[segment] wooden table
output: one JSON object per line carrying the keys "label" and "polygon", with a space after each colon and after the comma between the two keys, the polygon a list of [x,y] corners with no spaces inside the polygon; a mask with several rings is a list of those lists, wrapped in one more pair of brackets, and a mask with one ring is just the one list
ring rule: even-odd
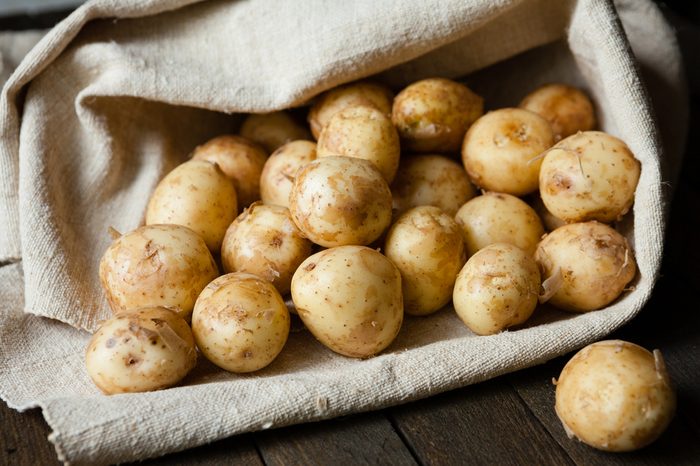
{"label": "wooden table", "polygon": [[[678,394],[678,411],[669,428],[658,441],[641,451],[623,454],[602,453],[567,438],[554,412],[554,388],[551,382],[572,354],[554,360],[544,365],[504,376],[483,383],[386,410],[238,436],[145,463],[165,465],[193,464],[310,465],[354,464],[521,464],[525,465],[566,464],[604,465],[613,464],[700,464],[700,315],[693,291],[700,291],[700,247],[691,242],[700,231],[700,97],[696,94],[691,99],[692,110],[690,136],[685,161],[672,205],[661,277],[650,301],[635,320],[610,338],[620,338],[662,351]],[[50,431],[37,409],[19,415],[0,401],[0,465],[58,464],[53,447],[46,439]],[[9,22],[24,28],[49,25],[62,15]],[[0,29],[9,25],[0,19]]]}

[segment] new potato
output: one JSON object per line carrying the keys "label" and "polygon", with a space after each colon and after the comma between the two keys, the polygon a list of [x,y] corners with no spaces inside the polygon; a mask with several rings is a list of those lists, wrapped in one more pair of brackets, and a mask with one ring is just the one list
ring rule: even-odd
{"label": "new potato", "polygon": [[281,111],[263,114],[252,114],[247,117],[242,124],[240,131],[241,136],[260,145],[269,153],[273,152],[283,145],[291,141],[298,140],[311,140],[312,136],[306,128],[300,125],[286,112]]}
{"label": "new potato", "polygon": [[530,93],[521,102],[519,107],[536,113],[545,118],[550,124],[557,141],[581,131],[589,131],[595,127],[596,121],[592,102],[585,93],[574,87],[562,84],[549,84],[540,87]]}
{"label": "new potato", "polygon": [[289,208],[289,197],[295,177],[299,169],[308,163],[316,159],[316,143],[303,140],[289,142],[278,148],[266,161],[260,177],[260,191],[262,201],[266,204],[273,204]]}

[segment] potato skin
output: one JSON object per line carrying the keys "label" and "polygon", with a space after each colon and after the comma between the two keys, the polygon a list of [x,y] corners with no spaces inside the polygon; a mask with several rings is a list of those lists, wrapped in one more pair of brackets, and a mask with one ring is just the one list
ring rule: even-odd
{"label": "potato skin", "polygon": [[464,169],[460,164],[444,156],[433,154],[426,155],[414,155],[401,160],[396,176],[391,186],[394,211],[399,215],[414,207],[425,205],[429,205],[438,207],[448,214],[454,216],[462,205],[477,194]]}
{"label": "potato skin", "polygon": [[245,272],[254,274],[272,283],[282,295],[289,292],[292,275],[296,269],[312,252],[312,243],[302,236],[301,232],[295,225],[287,208],[274,205],[264,205],[258,202],[252,205],[236,218],[227,231],[222,245],[221,256],[224,272]]}
{"label": "potato skin", "polygon": [[203,290],[197,301],[192,317],[192,329],[198,348],[209,361],[230,372],[242,373],[255,371],[267,366],[278,356],[287,341],[290,325],[289,313],[280,295],[271,283],[251,274],[239,272],[223,275],[212,282]]}
{"label": "potato skin", "polygon": [[539,176],[541,197],[547,209],[555,216],[569,223],[596,220],[606,223],[619,220],[632,206],[641,168],[640,163],[633,155],[625,143],[619,139],[602,132],[588,131],[571,136],[561,141],[548,151],[543,160]]}
{"label": "potato skin", "polygon": [[454,307],[461,320],[477,335],[492,335],[510,327],[525,322],[532,314],[536,308],[540,284],[540,274],[536,263],[531,255],[513,245],[504,243],[496,243],[483,248],[469,259],[457,276],[453,294]]}
{"label": "potato skin", "polygon": [[533,209],[538,215],[546,231],[549,232],[554,230],[566,224],[566,222],[549,212],[543,202],[538,192],[531,200],[530,204]]}
{"label": "potato skin", "polygon": [[473,124],[465,136],[462,148],[462,160],[467,173],[474,184],[486,190],[506,193],[518,196],[522,196],[538,189],[538,176],[542,159],[537,157],[554,144],[554,137],[549,123],[542,117],[526,110],[515,108],[505,108],[487,113]]}
{"label": "potato skin", "polygon": [[563,84],[547,84],[536,89],[525,97],[521,102],[519,107],[536,113],[543,117],[550,123],[556,142],[580,131],[588,131],[594,129],[596,122],[593,104],[587,95],[577,88]]}
{"label": "potato skin", "polygon": [[240,132],[241,136],[262,146],[268,154],[273,152],[286,143],[296,140],[311,140],[312,136],[306,128],[296,122],[287,112],[280,111],[263,114],[250,114],[244,121],[241,127]]}
{"label": "potato skin", "polygon": [[464,245],[459,227],[453,219],[439,208],[431,206],[420,206],[409,210],[398,219],[390,229],[386,237],[384,253],[396,266],[401,273],[404,307],[406,313],[414,315],[428,315],[442,308],[450,301],[456,277],[466,260],[466,255]]}
{"label": "potato skin", "polygon": [[260,177],[268,155],[261,147],[251,141],[241,137],[230,135],[222,135],[214,138],[194,149],[192,160],[205,160],[217,164],[226,176],[233,180],[237,195],[238,207],[245,207],[260,199]]}
{"label": "potato skin", "polygon": [[160,307],[147,307],[119,314],[104,322],[92,337],[86,349],[86,366],[88,374],[97,387],[105,394],[140,392],[163,389],[177,384],[196,365],[196,351],[192,333],[186,322],[173,311]]}
{"label": "potato skin", "polygon": [[430,78],[413,83],[401,91],[394,100],[392,110],[392,120],[400,135],[403,150],[419,152],[428,152],[449,153],[458,151],[465,133],[472,123],[483,114],[483,99],[463,84],[445,78]]}
{"label": "potato skin", "polygon": [[318,139],[317,150],[317,157],[336,156],[343,156],[354,157],[367,160],[373,163],[388,183],[393,180],[399,165],[400,150],[399,143],[399,136],[390,119],[380,111],[373,108],[360,106],[347,108],[335,113],[322,130]]}
{"label": "potato skin", "polygon": [[290,196],[290,212],[295,223],[305,236],[315,243],[325,247],[332,247],[351,244],[366,245],[378,238],[389,225],[391,221],[391,193],[387,184],[372,163],[362,159],[347,157],[324,157],[307,164],[297,173]]}
{"label": "potato skin", "polygon": [[557,273],[561,274],[561,286],[548,302],[561,309],[574,312],[586,312],[602,308],[616,299],[636,274],[636,264],[633,252],[622,235],[607,225],[592,221],[583,223],[568,224],[558,228],[547,235],[539,244],[535,253],[535,258],[539,265],[544,280]]}
{"label": "potato skin", "polygon": [[218,270],[215,262],[204,241],[190,229],[179,225],[149,225],[138,228],[116,239],[103,255],[99,267],[99,275],[102,286],[113,313],[150,306],[162,306],[174,310],[182,317],[189,320],[195,302],[199,294],[209,282],[218,276]]}
{"label": "potato skin", "polygon": [[516,197],[505,193],[488,192],[474,198],[463,205],[456,214],[455,219],[460,228],[464,238],[468,257],[490,244],[503,242],[515,245],[532,255],[544,233],[543,227],[539,218],[534,210],[527,203]]}
{"label": "potato skin", "polygon": [[146,224],[174,224],[188,227],[201,236],[212,252],[218,252],[226,230],[237,214],[237,194],[233,183],[217,165],[206,161],[192,160],[178,166],[162,179],[156,188],[149,201],[146,214]]}
{"label": "potato skin", "polygon": [[336,113],[347,108],[361,106],[375,108],[385,115],[390,115],[393,95],[390,89],[378,83],[369,81],[361,81],[339,86],[321,94],[309,111],[308,120],[312,134],[318,140],[322,130],[332,117]]}
{"label": "potato skin", "polygon": [[619,340],[608,340],[592,344],[579,351],[565,366],[556,384],[556,411],[569,437],[574,436],[590,446],[604,451],[621,452],[636,450],[650,444],[659,437],[669,424],[675,412],[676,398],[660,352],[656,350],[652,353],[635,344]]}
{"label": "potato skin", "polygon": [[260,192],[262,201],[266,204],[273,204],[289,208],[289,197],[296,174],[301,167],[316,159],[316,143],[303,140],[289,142],[278,148],[266,161],[260,177]]}
{"label": "potato skin", "polygon": [[343,246],[324,250],[311,256],[301,264],[292,279],[292,298],[299,316],[310,331],[321,343],[337,353],[351,357],[363,358],[375,355],[390,345],[399,332],[403,319],[403,304],[400,272],[390,260],[375,250],[361,246]]}

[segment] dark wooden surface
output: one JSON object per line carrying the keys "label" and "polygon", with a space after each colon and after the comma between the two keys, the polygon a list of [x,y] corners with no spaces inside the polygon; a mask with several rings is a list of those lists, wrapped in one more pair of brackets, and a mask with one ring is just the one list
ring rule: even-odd
{"label": "dark wooden surface", "polygon": [[[256,465],[311,465],[356,464],[407,465],[512,464],[601,465],[632,464],[637,465],[700,464],[700,316],[694,295],[700,288],[700,247],[694,244],[700,225],[700,94],[691,96],[691,130],[685,160],[672,205],[661,277],[650,301],[635,320],[612,336],[662,350],[678,393],[678,410],[672,424],[657,442],[638,452],[619,454],[602,453],[567,438],[553,410],[554,392],[551,379],[558,376],[569,355],[551,361],[547,364],[387,410],[238,436],[145,463],[157,465],[208,465],[231,464]],[[20,415],[0,402],[0,465],[58,464],[52,445],[47,440],[49,429],[37,409]]]}

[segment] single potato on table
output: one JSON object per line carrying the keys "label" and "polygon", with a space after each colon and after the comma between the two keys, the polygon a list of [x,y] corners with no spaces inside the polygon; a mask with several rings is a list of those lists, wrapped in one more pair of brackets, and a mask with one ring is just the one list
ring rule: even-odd
{"label": "single potato on table", "polygon": [[361,246],[342,246],[324,250],[309,257],[297,270],[293,277],[291,288],[293,302],[300,317],[311,333],[323,344],[335,352],[347,356],[361,358],[373,356],[389,346],[398,334],[403,320],[403,304],[400,272],[392,262],[376,250]]}
{"label": "single potato on table", "polygon": [[273,204],[289,208],[289,197],[295,177],[299,169],[308,163],[316,159],[316,143],[303,140],[297,140],[285,144],[272,153],[265,163],[260,178],[260,192],[262,201],[266,204]]}
{"label": "single potato on table", "polygon": [[244,121],[241,127],[240,132],[241,136],[260,145],[270,154],[286,143],[296,140],[311,140],[312,136],[306,128],[299,124],[286,112],[281,111],[263,114],[250,114]]}
{"label": "single potato on table", "polygon": [[92,337],[86,350],[86,366],[88,374],[97,387],[106,394],[152,391],[170,387],[181,381],[196,364],[196,348],[190,327],[184,320],[171,310],[160,307],[146,307],[119,314],[104,322]]}
{"label": "single potato on table", "polygon": [[269,365],[279,354],[287,341],[290,327],[290,315],[279,293],[271,283],[255,275],[239,272],[224,275],[211,282],[203,291],[197,300],[192,317],[192,329],[198,348],[209,361],[230,372],[242,373],[256,371]]}
{"label": "single potato on table", "polygon": [[427,315],[441,309],[450,301],[456,277],[466,260],[464,245],[460,230],[454,219],[437,207],[429,206],[422,206],[411,209],[400,217],[390,229],[386,237],[384,253],[396,266],[401,273],[404,307],[406,313],[414,315]]}
{"label": "single potato on table", "polygon": [[526,96],[521,102],[519,107],[536,113],[543,117],[550,123],[556,142],[580,131],[589,131],[595,127],[596,121],[593,104],[587,95],[577,88],[563,84],[548,84],[538,88]]}
{"label": "single potato on table", "polygon": [[217,165],[207,161],[191,160],[178,166],[162,179],[156,188],[149,201],[146,213],[146,224],[172,224],[186,226],[202,237],[211,252],[218,252],[226,230],[237,214],[237,196],[233,181],[226,176]]}

